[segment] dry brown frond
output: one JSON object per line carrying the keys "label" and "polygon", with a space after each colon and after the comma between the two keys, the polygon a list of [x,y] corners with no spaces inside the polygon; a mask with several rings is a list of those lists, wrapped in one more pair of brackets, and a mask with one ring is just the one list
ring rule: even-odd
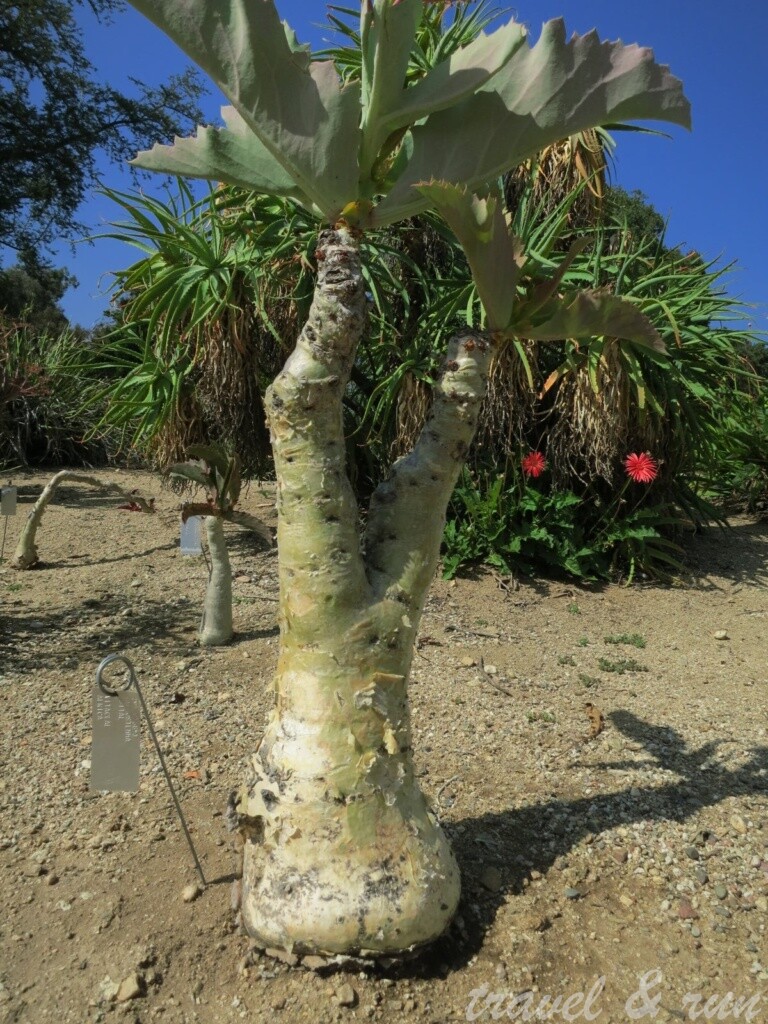
{"label": "dry brown frond", "polygon": [[622,367],[614,344],[607,342],[593,382],[585,365],[565,376],[559,385],[550,416],[551,427],[549,431],[547,449],[555,486],[566,487],[572,476],[586,483],[599,476],[611,484],[615,483],[616,468],[626,442],[630,419],[631,401],[630,383]]}
{"label": "dry brown frond", "polygon": [[585,365],[565,376],[560,383],[552,408],[547,415],[549,425],[547,449],[555,487],[567,487],[574,476],[585,484],[599,476],[614,487],[619,481],[621,465],[629,450],[648,450],[660,455],[665,447],[664,427],[656,415],[638,408],[633,386],[622,364],[619,342],[612,338],[606,343],[593,382]]}
{"label": "dry brown frond", "polygon": [[507,175],[505,179],[505,199],[509,209],[514,209],[533,178],[532,197],[545,216],[556,209],[574,189],[584,183],[586,187],[575,200],[568,216],[569,225],[574,228],[594,225],[600,216],[607,178],[607,160],[600,137],[592,128],[551,145]]}
{"label": "dry brown frond", "polygon": [[390,458],[394,460],[412,449],[423,427],[432,403],[432,390],[425,382],[409,371],[403,375],[397,398],[395,420],[395,435],[390,450]]}
{"label": "dry brown frond", "polygon": [[[521,356],[511,344],[499,351],[491,366],[486,394],[480,412],[474,451],[478,454],[494,451],[498,453],[498,460],[516,458],[520,449],[526,445],[526,436],[530,431],[536,418],[536,391],[531,385]],[[531,342],[522,342],[534,382],[537,376],[536,345]]]}

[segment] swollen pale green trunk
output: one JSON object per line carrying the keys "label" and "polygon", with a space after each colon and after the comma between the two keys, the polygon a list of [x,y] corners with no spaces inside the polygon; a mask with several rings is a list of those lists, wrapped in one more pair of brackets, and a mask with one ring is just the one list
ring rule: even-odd
{"label": "swollen pale green trunk", "polygon": [[407,686],[415,637],[425,597],[437,564],[445,509],[474,430],[492,348],[489,338],[470,334],[453,339],[430,417],[412,453],[399,461],[373,496],[364,537],[360,535],[357,505],[346,475],[341,403],[364,321],[365,303],[357,237],[345,228],[322,233],[318,250],[319,276],[311,313],[294,352],[267,394],[267,403],[278,481],[281,652],[275,682],[276,706],[236,806],[246,839],[241,913],[247,929],[261,944],[301,952],[364,955],[403,952],[442,934],[456,909],[460,888],[457,866],[447,841],[413,776]]}
{"label": "swollen pale green trunk", "polygon": [[208,515],[205,519],[206,534],[211,563],[211,569],[206,592],[199,640],[203,646],[220,646],[229,643],[233,636],[232,605],[232,581],[231,568],[224,535],[222,518]]}

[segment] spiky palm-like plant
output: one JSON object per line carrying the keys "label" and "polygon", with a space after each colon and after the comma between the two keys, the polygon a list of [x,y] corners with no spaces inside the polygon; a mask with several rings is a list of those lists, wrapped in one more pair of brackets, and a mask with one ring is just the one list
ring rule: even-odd
{"label": "spiky palm-like plant", "polygon": [[[445,508],[473,434],[491,358],[511,337],[554,338],[611,333],[658,345],[658,337],[636,308],[606,293],[559,293],[559,277],[517,297],[521,254],[489,182],[549,144],[580,131],[617,120],[653,118],[688,124],[688,106],[678,81],[645,49],[600,41],[594,33],[567,41],[562,21],[549,22],[533,48],[516,22],[478,37],[410,85],[406,76],[424,0],[363,0],[360,18],[361,80],[343,83],[332,61],[316,62],[279,18],[271,0],[131,0],[210,75],[230,100],[223,129],[199,128],[197,136],[139,155],[144,168],[238,184],[258,192],[290,197],[324,221],[317,247],[318,275],[309,316],[295,348],[265,396],[278,484],[281,650],[275,685],[277,704],[235,807],[246,839],[241,912],[246,928],[265,946],[339,954],[376,955],[412,949],[442,934],[457,906],[460,882],[454,857],[414,778],[406,688],[420,615],[438,558]],[[373,493],[363,533],[346,469],[341,405],[365,319],[366,304],[360,254],[365,232],[401,222],[428,209],[438,209],[465,249],[486,314],[485,330],[465,331],[450,340],[429,418],[411,452],[397,461]]]}

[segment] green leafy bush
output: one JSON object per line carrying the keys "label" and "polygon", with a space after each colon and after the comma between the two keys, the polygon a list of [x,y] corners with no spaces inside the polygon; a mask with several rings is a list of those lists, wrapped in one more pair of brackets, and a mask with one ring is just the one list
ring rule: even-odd
{"label": "green leafy bush", "polygon": [[0,465],[8,468],[44,465],[92,466],[106,463],[109,454],[103,440],[87,439],[96,418],[94,412],[82,412],[83,389],[87,387],[83,373],[85,347],[82,339],[68,330],[55,337],[36,334],[29,326],[0,322]]}

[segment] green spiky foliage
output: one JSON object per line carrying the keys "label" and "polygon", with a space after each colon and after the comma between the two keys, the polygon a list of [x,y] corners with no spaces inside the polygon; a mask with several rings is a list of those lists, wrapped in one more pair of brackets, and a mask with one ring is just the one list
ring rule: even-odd
{"label": "green spiky foliage", "polygon": [[27,324],[13,322],[0,317],[0,467],[57,466],[94,466],[106,464],[111,444],[110,432],[103,433],[100,438],[91,437],[98,415],[93,406],[83,410],[84,341],[73,331],[64,331],[54,337],[39,333]]}

